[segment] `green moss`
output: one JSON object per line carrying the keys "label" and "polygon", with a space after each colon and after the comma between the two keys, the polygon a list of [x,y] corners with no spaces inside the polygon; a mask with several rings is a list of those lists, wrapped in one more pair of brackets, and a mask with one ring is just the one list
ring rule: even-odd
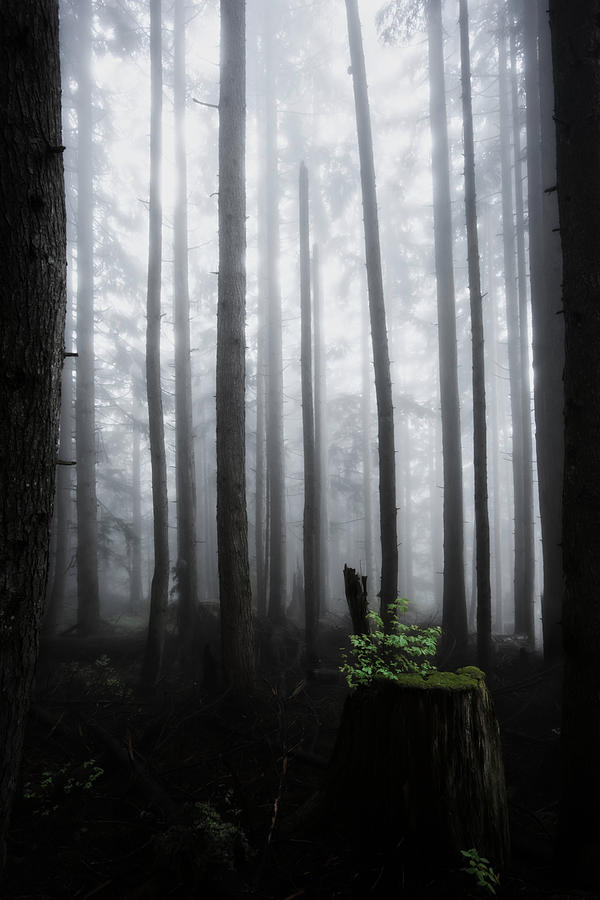
{"label": "green moss", "polygon": [[398,675],[395,681],[399,686],[412,687],[425,690],[432,689],[443,689],[455,691],[472,689],[485,679],[484,673],[476,667],[470,666],[459,669],[455,672],[442,672],[436,670],[424,675],[416,673],[406,673]]}

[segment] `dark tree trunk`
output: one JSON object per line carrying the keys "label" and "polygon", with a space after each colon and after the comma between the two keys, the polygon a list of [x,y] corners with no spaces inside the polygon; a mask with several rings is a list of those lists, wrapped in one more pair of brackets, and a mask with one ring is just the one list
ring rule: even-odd
{"label": "dark tree trunk", "polygon": [[533,487],[533,462],[531,408],[532,402],[529,372],[531,355],[528,317],[529,309],[527,285],[525,241],[525,222],[523,188],[523,154],[521,142],[521,111],[519,103],[515,23],[510,29],[510,54],[513,138],[517,268],[519,319],[519,344],[521,396],[519,405],[521,420],[519,430],[522,443],[522,469],[520,479],[523,498],[522,514],[523,546],[525,553],[523,560],[523,602],[517,615],[515,602],[515,631],[517,622],[527,623],[527,603],[533,605],[534,576]]}
{"label": "dark tree trunk", "polygon": [[93,153],[92,124],[92,85],[91,70],[92,48],[92,19],[91,0],[83,0],[78,5],[78,79],[77,102],[78,135],[77,144],[77,347],[76,410],[77,495],[77,560],[78,628],[83,635],[97,631],[99,623],[99,601],[97,537],[96,458],[94,367],[94,332],[93,193],[92,158]]}
{"label": "dark tree trunk", "polygon": [[[535,2],[524,4],[524,17],[527,147],[527,168],[530,278],[531,287],[533,356],[537,462],[544,573],[543,584],[543,615],[549,627],[549,638],[556,643],[548,649],[548,654],[556,656],[560,651],[558,634],[562,593],[560,555],[561,532],[562,420],[562,344],[555,334],[556,329],[561,329],[560,303],[547,272],[550,262],[545,256],[542,173],[539,83],[537,6]],[[527,618],[517,629],[525,632],[533,641],[534,631],[532,606],[527,612]]]}
{"label": "dark tree trunk", "polygon": [[560,489],[564,461],[563,406],[564,324],[561,293],[562,267],[556,183],[556,142],[554,116],[554,92],[552,79],[551,38],[547,15],[548,0],[538,0],[540,120],[541,136],[542,213],[544,266],[544,303],[546,311],[546,330],[543,350],[545,387],[542,400],[544,407],[543,423],[545,437],[542,469],[546,469],[543,487],[550,495],[546,504],[546,531],[542,533],[543,547],[548,549],[544,556],[544,588],[542,598],[542,624],[545,662],[554,662],[562,657],[562,633],[561,618],[562,600],[560,543],[561,539],[562,498]]}
{"label": "dark tree trunk", "polygon": [[305,633],[307,660],[311,666],[314,661],[319,607],[316,577],[316,556],[317,546],[315,540],[317,514],[315,490],[315,439],[312,364],[312,329],[310,275],[309,202],[308,173],[303,162],[300,167],[299,182],[300,287],[301,313],[301,369],[304,487],[303,545]]}
{"label": "dark tree trunk", "polygon": [[140,424],[135,420],[135,409],[132,425],[132,535],[131,560],[130,587],[130,610],[135,613],[141,611],[143,600],[141,543],[142,537],[141,484],[141,475]]}
{"label": "dark tree trunk", "polygon": [[460,860],[459,850],[474,847],[497,868],[507,863],[509,848],[507,801],[499,731],[492,701],[481,672],[473,668],[452,673],[433,673],[427,680],[416,674],[402,676],[397,683],[386,680],[354,691],[346,700],[326,782],[318,802],[327,818],[335,818],[346,832],[359,831],[362,843],[367,840],[395,847],[402,843],[409,861],[443,866]]}
{"label": "dark tree trunk", "polygon": [[473,389],[474,490],[477,581],[477,642],[479,663],[486,672],[490,664],[491,644],[490,538],[489,531],[487,474],[486,410],[483,323],[475,184],[475,172],[468,14],[467,0],[459,0],[462,102],[465,164],[465,199],[472,343]]}
{"label": "dark tree trunk", "polygon": [[458,650],[465,644],[467,637],[467,623],[464,564],[462,456],[457,360],[456,315],[452,244],[452,215],[449,170],[449,154],[446,109],[442,17],[441,0],[430,0],[428,10],[429,77],[430,91],[430,122],[432,141],[432,162],[434,217],[435,261],[437,292],[440,388],[442,430],[443,482],[443,621],[444,639],[448,642],[455,642]]}
{"label": "dark tree trunk", "polygon": [[0,798],[0,872],[5,862],[5,840],[17,782],[37,651],[46,582],[57,452],[66,296],[66,231],[61,132],[61,92],[59,51],[58,2],[54,0],[15,0],[3,5],[0,21],[0,166],[0,240],[3,262],[0,313],[0,407],[3,413],[0,434],[0,468],[3,486],[0,492]]}
{"label": "dark tree trunk", "polygon": [[176,0],[174,11],[174,90],[176,197],[174,216],[174,307],[175,329],[175,411],[177,522],[177,557],[176,570],[178,597],[178,628],[185,664],[191,663],[189,656],[195,652],[192,644],[194,611],[197,603],[196,516],[196,494],[192,404],[190,337],[190,317],[188,271],[187,163],[185,140],[185,104],[186,98],[185,69],[185,0]]}
{"label": "dark tree trunk", "polygon": [[[516,262],[515,229],[512,196],[511,147],[511,97],[506,48],[508,23],[505,7],[499,16],[498,39],[499,63],[501,179],[502,183],[502,225],[508,356],[512,433],[512,463],[514,510],[514,579],[513,584],[515,609],[525,610],[533,603],[533,534],[531,509],[527,510],[525,489],[524,454],[524,419],[521,408],[523,396],[520,342],[519,304]],[[529,419],[529,401],[526,408]]]}
{"label": "dark tree trunk", "polygon": [[281,299],[279,280],[279,195],[277,152],[277,111],[275,90],[274,39],[274,19],[277,14],[275,0],[266,0],[265,23],[265,64],[266,112],[265,121],[266,201],[266,246],[268,331],[268,394],[266,454],[267,458],[270,539],[269,544],[269,616],[276,621],[284,619],[286,605],[285,474],[283,413],[283,381]]}
{"label": "dark tree trunk", "polygon": [[372,466],[371,390],[371,355],[369,343],[369,312],[365,303],[362,312],[361,343],[361,413],[363,480],[362,488],[364,519],[364,569],[366,577],[371,585],[376,585],[373,537]]}
{"label": "dark tree trunk", "polygon": [[318,246],[313,244],[312,269],[314,331],[314,403],[315,437],[315,534],[316,598],[318,605],[316,612],[317,618],[325,612],[327,593],[328,541],[327,485],[326,468],[327,461],[326,444],[325,400],[326,390],[325,361],[322,334],[322,322],[323,316],[321,302],[319,256]]}
{"label": "dark tree trunk", "polygon": [[245,2],[238,0],[221,0],[221,74],[219,148],[219,259],[216,396],[217,428],[217,523],[219,587],[224,676],[228,683],[239,691],[251,691],[253,686],[254,665],[246,501],[245,451],[245,331],[246,289],[245,255],[246,249],[245,142]]}
{"label": "dark tree trunk", "polygon": [[380,602],[381,616],[388,626],[390,620],[389,605],[396,599],[398,578],[398,555],[394,421],[385,307],[383,289],[373,147],[365,65],[357,0],[346,0],[349,42],[355,102],[361,178],[367,275],[378,421],[379,491],[381,548],[382,556]]}
{"label": "dark tree trunk", "polygon": [[152,481],[154,549],[154,570],[151,585],[149,626],[142,672],[142,683],[145,689],[152,689],[160,679],[166,628],[169,576],[168,511],[167,480],[160,361],[162,242],[162,207],[160,187],[162,152],[162,63],[161,40],[161,0],[151,0],[150,14],[151,96],[149,238],[147,297],[146,371]]}
{"label": "dark tree trunk", "polygon": [[565,316],[565,454],[562,537],[564,577],[562,624],[564,639],[564,674],[562,734],[564,777],[559,822],[559,855],[571,883],[598,889],[600,885],[600,671],[598,664],[598,636],[600,632],[600,605],[597,598],[600,581],[600,479],[598,451],[600,444],[600,317],[600,119],[592,112],[600,107],[600,83],[598,79],[598,48],[600,44],[600,2],[569,2],[549,1],[556,105],[558,192],[563,263],[563,300]]}

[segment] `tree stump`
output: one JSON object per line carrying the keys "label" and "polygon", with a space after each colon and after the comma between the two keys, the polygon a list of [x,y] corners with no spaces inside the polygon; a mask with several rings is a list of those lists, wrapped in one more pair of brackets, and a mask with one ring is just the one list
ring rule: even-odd
{"label": "tree stump", "polygon": [[394,681],[383,680],[355,690],[346,701],[325,785],[317,802],[322,815],[339,823],[345,831],[359,835],[361,843],[371,841],[390,846],[402,845],[407,859],[424,861],[429,866],[456,863],[460,850],[474,848],[498,869],[507,863],[509,848],[507,801],[498,724],[482,671],[471,666],[453,673],[435,671],[428,676],[407,674]]}
{"label": "tree stump", "polygon": [[361,635],[369,633],[369,623],[367,617],[368,610],[367,589],[367,577],[358,575],[355,569],[348,567],[345,563],[343,572],[344,574],[345,594],[352,622],[353,633]]}

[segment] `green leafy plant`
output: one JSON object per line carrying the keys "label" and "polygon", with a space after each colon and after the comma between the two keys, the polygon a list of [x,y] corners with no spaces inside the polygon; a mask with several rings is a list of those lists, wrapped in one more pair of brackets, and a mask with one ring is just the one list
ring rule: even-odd
{"label": "green leafy plant", "polygon": [[472,876],[476,881],[477,887],[483,891],[495,895],[496,889],[500,882],[499,876],[492,867],[488,859],[480,856],[478,852],[475,848],[459,851],[469,864],[460,870]]}
{"label": "green leafy plant", "polygon": [[96,760],[92,758],[78,765],[74,763],[69,763],[55,770],[46,770],[41,773],[37,781],[29,781],[25,783],[23,795],[25,799],[36,802],[35,813],[44,816],[48,816],[59,807],[54,801],[66,796],[82,791],[90,791],[98,779],[104,774],[104,770],[96,764]]}
{"label": "green leafy plant", "polygon": [[404,673],[427,674],[435,669],[431,661],[436,652],[437,643],[442,630],[438,627],[421,627],[417,625],[408,625],[399,621],[398,614],[406,612],[408,604],[406,599],[400,598],[389,605],[392,628],[390,632],[385,632],[381,617],[371,610],[367,616],[374,628],[368,635],[350,634],[350,648],[342,649],[343,664],[340,668],[351,688],[368,684],[377,679],[395,680]]}

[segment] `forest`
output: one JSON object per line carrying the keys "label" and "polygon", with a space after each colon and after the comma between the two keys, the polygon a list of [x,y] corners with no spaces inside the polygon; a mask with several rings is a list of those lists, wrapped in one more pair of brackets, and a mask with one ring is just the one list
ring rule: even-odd
{"label": "forest", "polygon": [[0,894],[1,898],[265,898],[596,898],[600,887],[600,0],[1,0],[0,9]]}

